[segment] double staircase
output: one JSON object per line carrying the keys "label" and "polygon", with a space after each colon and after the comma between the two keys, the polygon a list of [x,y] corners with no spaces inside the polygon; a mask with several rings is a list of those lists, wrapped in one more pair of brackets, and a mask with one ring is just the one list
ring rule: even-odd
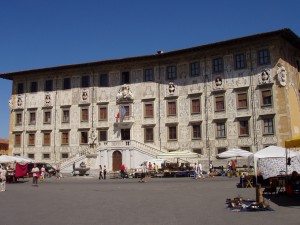
{"label": "double staircase", "polygon": [[99,142],[97,146],[95,148],[95,152],[92,152],[92,148],[88,147],[87,147],[80,151],[70,156],[69,158],[61,160],[59,163],[60,165],[60,169],[63,170],[67,168],[72,166],[74,162],[76,163],[82,161],[86,158],[90,157],[90,155],[92,155],[96,154],[101,151],[114,149],[115,150],[127,149],[128,148],[133,149],[149,156],[155,158],[157,157],[157,154],[169,152],[166,150],[161,150],[153,146],[150,146],[135,140],[123,140],[121,141],[113,141]]}

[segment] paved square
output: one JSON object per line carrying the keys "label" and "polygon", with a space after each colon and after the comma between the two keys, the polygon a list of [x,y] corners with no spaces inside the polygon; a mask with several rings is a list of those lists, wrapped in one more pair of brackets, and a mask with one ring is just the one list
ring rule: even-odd
{"label": "paved square", "polygon": [[226,209],[225,198],[233,198],[239,195],[245,198],[255,198],[255,188],[240,189],[235,186],[239,178],[229,178],[225,177],[207,178],[203,180],[196,180],[189,178],[152,178],[149,183],[139,183],[137,179],[117,179],[99,180],[93,177],[67,177],[60,180],[52,178],[40,183],[39,187],[31,187],[31,180],[25,179],[26,183],[7,184],[7,191],[0,193],[1,206],[0,213],[0,225],[34,225],[38,224],[47,225],[122,225],[176,225],[191,224],[218,225],[223,224],[246,225],[275,225],[279,224],[300,225],[300,197],[298,206],[290,207],[280,206],[270,201],[267,201],[275,211],[261,212],[231,212]]}

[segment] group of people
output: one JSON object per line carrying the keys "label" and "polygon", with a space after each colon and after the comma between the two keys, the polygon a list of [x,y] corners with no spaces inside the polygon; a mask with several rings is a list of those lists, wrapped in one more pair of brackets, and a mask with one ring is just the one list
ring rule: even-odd
{"label": "group of people", "polygon": [[7,171],[5,167],[1,165],[0,166],[0,175],[1,183],[0,192],[6,191],[6,179]]}
{"label": "group of people", "polygon": [[106,177],[107,171],[106,168],[105,164],[102,168],[102,165],[99,165],[99,180],[104,179],[105,181]]}
{"label": "group of people", "polygon": [[234,174],[234,176],[237,176],[236,171],[236,161],[234,160],[230,160],[232,161],[228,161],[227,168],[228,172],[229,172],[231,178]]}

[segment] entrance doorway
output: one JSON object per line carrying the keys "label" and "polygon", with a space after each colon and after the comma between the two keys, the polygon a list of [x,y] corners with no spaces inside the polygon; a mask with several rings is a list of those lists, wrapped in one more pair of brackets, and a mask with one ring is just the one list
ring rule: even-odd
{"label": "entrance doorway", "polygon": [[130,129],[121,129],[121,140],[130,140]]}
{"label": "entrance doorway", "polygon": [[112,156],[113,166],[113,171],[117,171],[121,169],[120,168],[122,164],[122,153],[119,151],[114,151]]}

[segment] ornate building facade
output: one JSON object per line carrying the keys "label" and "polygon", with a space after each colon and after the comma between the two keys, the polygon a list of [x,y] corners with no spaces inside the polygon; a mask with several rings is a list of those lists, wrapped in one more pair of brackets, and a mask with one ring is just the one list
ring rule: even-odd
{"label": "ornate building facade", "polygon": [[39,69],[1,74],[1,78],[13,80],[13,93],[9,103],[11,111],[9,147],[12,154],[26,156],[39,161],[60,162],[66,167],[83,160],[87,160],[92,168],[100,164],[105,165],[111,170],[118,170],[121,162],[130,168],[136,167],[144,161],[162,152],[183,150],[200,153],[198,160],[214,160],[218,153],[231,148],[241,148],[255,152],[268,145],[283,145],[284,141],[300,134],[300,38],[289,29],[284,29],[201,46],[164,53],[160,51],[154,55],[127,58]]}

